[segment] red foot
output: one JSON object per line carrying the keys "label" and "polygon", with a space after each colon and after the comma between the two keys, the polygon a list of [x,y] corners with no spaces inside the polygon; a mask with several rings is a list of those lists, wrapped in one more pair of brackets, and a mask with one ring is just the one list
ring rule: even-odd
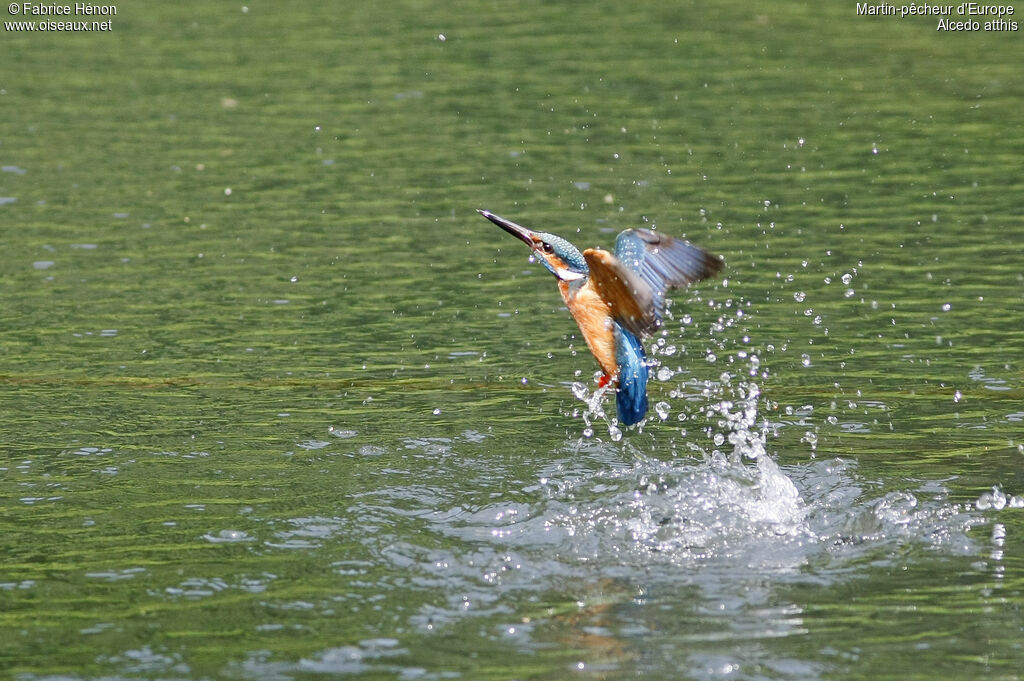
{"label": "red foot", "polygon": [[611,376],[607,374],[603,374],[598,383],[599,388],[603,388],[607,386],[611,381]]}

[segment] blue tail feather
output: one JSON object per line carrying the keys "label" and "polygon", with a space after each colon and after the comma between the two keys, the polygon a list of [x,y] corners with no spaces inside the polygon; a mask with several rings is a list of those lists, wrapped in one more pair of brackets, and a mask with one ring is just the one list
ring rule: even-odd
{"label": "blue tail feather", "polygon": [[634,425],[643,419],[648,409],[647,392],[648,371],[644,349],[638,338],[616,322],[613,329],[615,337],[616,357],[619,372],[616,402],[619,421],[625,425]]}

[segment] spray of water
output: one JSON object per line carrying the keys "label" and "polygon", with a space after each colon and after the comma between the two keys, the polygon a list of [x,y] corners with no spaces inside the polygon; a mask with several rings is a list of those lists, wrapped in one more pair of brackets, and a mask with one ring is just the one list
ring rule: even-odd
{"label": "spray of water", "polygon": [[[573,499],[572,512],[563,516],[564,525],[580,553],[638,553],[646,562],[655,557],[673,562],[717,555],[733,555],[735,546],[747,546],[757,537],[769,539],[806,535],[805,506],[794,483],[781,471],[768,453],[766,443],[773,424],[760,416],[766,403],[759,383],[768,373],[748,335],[736,329],[746,318],[750,305],[742,300],[702,301],[698,298],[689,303],[705,306],[714,314],[704,323],[695,320],[703,315],[684,314],[678,321],[669,316],[660,335],[648,345],[652,408],[648,418],[626,439],[643,437],[645,430],[655,433],[659,440],[671,439],[672,451],[683,454],[668,462],[650,459],[639,444],[627,443],[636,458],[631,467],[549,485],[552,500]],[[573,413],[584,422],[579,447],[601,443],[603,427],[612,443],[623,440],[623,428],[604,410],[611,398],[610,388],[597,388],[596,379],[593,388],[579,381],[572,384],[572,393],[583,405]],[[587,509],[587,489],[595,484],[605,494],[593,495],[594,505]],[[608,489],[619,490],[610,499]]]}

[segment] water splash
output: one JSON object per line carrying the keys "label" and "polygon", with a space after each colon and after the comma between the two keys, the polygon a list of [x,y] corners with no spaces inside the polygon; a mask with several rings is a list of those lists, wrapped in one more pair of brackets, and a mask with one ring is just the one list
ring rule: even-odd
{"label": "water splash", "polygon": [[[541,479],[548,496],[547,509],[518,519],[500,534],[504,537],[535,537],[542,532],[566,553],[565,560],[605,563],[613,555],[617,565],[685,564],[738,560],[793,568],[807,559],[805,545],[816,537],[808,521],[808,508],[794,482],[778,467],[767,451],[767,437],[774,426],[760,416],[766,404],[759,381],[769,374],[749,337],[735,328],[749,313],[750,303],[729,298],[707,304],[718,315],[683,314],[677,330],[666,329],[649,344],[650,392],[653,409],[622,446],[633,463],[576,477],[554,473]],[[596,375],[592,386],[577,380],[571,387],[574,397],[585,404],[572,414],[585,422],[581,439],[576,443],[574,454],[595,454],[608,445],[597,434],[597,426],[604,423],[612,443],[623,439],[617,421],[605,413],[606,394],[613,388],[598,388]],[[642,449],[643,429],[660,439],[680,440],[680,448],[673,444],[674,460],[651,460]]]}
{"label": "water splash", "polygon": [[549,497],[546,511],[518,526],[525,538],[541,532],[558,536],[563,561],[592,562],[627,567],[665,563],[680,565],[734,559],[741,554],[751,561],[761,554],[771,563],[778,561],[774,551],[767,551],[778,538],[807,535],[804,507],[795,486],[768,457],[761,457],[754,466],[737,467],[723,457],[714,457],[702,463],[639,461],[631,467],[598,472],[575,479],[548,479],[545,484]]}
{"label": "water splash", "polygon": [[622,439],[622,432],[617,423],[617,419],[608,416],[604,410],[604,398],[607,393],[615,391],[612,386],[599,387],[592,391],[586,384],[577,381],[572,383],[571,390],[574,396],[586,404],[586,408],[583,412],[575,411],[572,415],[581,417],[585,424],[582,434],[584,438],[594,437],[595,433],[594,426],[595,422],[603,421],[606,423],[609,436],[614,442]]}

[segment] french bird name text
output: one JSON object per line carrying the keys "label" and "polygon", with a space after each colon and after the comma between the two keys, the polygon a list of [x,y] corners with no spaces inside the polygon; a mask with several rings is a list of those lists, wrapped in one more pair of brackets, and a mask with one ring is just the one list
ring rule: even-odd
{"label": "french bird name text", "polygon": [[958,5],[938,5],[920,4],[898,5],[887,3],[872,4],[865,2],[856,2],[856,15],[881,16],[896,16],[903,18],[910,16],[950,16],[954,15],[970,17],[975,16],[980,16],[1000,18],[1014,14],[1015,8],[1011,5],[986,5],[975,2],[965,2]]}
{"label": "french bird name text", "polygon": [[[897,5],[883,2],[876,4],[865,2],[856,2],[856,12],[857,16],[892,16],[902,18],[913,16],[928,16],[939,17],[936,30],[950,32],[973,31],[1019,31],[1019,25],[1017,21],[1004,18],[1015,14],[1015,7],[1011,5],[989,5],[977,2],[964,2],[958,5],[919,4]],[[983,20],[973,19],[980,16]],[[955,20],[950,17],[962,17]]]}

